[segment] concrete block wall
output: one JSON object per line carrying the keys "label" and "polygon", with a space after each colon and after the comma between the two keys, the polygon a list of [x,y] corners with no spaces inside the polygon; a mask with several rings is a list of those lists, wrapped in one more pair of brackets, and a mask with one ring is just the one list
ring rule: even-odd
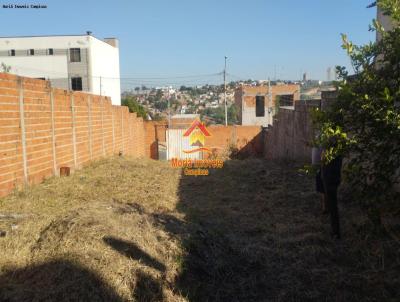
{"label": "concrete block wall", "polygon": [[[296,84],[286,84],[284,85],[274,85],[270,87],[271,91],[270,92],[268,86],[249,86],[245,85],[237,88],[235,92],[235,103],[239,111],[239,120],[242,125],[253,125],[266,126],[273,123],[272,117],[274,113],[277,96],[284,95],[293,95],[293,99],[297,101],[300,99],[300,86]],[[260,117],[256,117],[256,96],[265,96],[265,116]],[[269,93],[271,92],[271,100],[269,100]]]}
{"label": "concrete block wall", "polygon": [[273,126],[268,127],[265,133],[265,153],[265,157],[269,159],[284,159],[305,162],[311,162],[311,143],[314,133],[310,113],[313,108],[320,106],[320,100],[306,101],[296,101],[293,109],[285,108],[280,108],[278,113],[274,118]]}
{"label": "concrete block wall", "polygon": [[142,118],[138,118],[135,113],[129,113],[128,108],[112,105],[110,98],[79,92],[73,92],[60,89],[51,88],[50,83],[46,81],[14,76],[10,74],[0,73],[0,196],[5,196],[14,189],[26,184],[33,184],[41,182],[44,178],[54,175],[58,175],[60,167],[66,166],[74,170],[82,167],[94,160],[122,153],[129,156],[138,157],[145,155],[145,130]]}

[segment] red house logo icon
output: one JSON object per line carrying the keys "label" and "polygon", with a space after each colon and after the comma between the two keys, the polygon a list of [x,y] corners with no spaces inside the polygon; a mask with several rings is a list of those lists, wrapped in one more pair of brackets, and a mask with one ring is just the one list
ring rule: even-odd
{"label": "red house logo icon", "polygon": [[197,148],[190,150],[183,150],[184,153],[191,153],[204,151],[209,152],[211,152],[211,150],[205,147],[205,138],[211,136],[211,135],[205,126],[200,120],[196,119],[189,128],[183,135],[185,137],[189,137],[189,143],[191,147],[197,147]]}

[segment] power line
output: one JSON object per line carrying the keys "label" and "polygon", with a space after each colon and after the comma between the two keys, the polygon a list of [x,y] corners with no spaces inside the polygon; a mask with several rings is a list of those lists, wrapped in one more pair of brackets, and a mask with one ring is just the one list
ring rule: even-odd
{"label": "power line", "polygon": [[149,78],[142,77],[134,78],[136,77],[131,77],[119,78],[122,79],[132,79],[137,80],[137,79],[141,80],[145,80],[149,79],[154,80],[166,79],[170,79],[189,78],[196,78],[203,77],[218,76],[222,75],[223,72],[218,72],[220,73],[204,74],[195,75],[179,76],[161,77],[147,77]]}
{"label": "power line", "polygon": [[[89,76],[92,78],[96,78],[122,80],[161,80],[176,79],[197,78],[219,76],[223,74],[223,72],[219,72],[217,73],[190,75],[171,76],[157,77],[159,76],[153,77],[112,77],[93,75]],[[46,70],[34,68],[25,67],[16,65],[12,65],[11,67],[11,71],[14,69],[21,69],[27,71],[33,71],[57,75],[61,75],[65,76],[66,74],[61,72]]]}

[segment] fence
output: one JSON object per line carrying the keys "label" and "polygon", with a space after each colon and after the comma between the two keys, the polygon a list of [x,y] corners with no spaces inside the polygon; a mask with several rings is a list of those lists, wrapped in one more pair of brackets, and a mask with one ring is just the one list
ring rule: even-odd
{"label": "fence", "polygon": [[58,175],[60,167],[67,166],[73,170],[81,167],[94,160],[120,153],[136,157],[145,155],[145,132],[143,120],[137,117],[135,113],[129,113],[128,108],[112,105],[109,98],[80,92],[73,92],[49,87],[51,83],[47,81],[18,77],[14,75],[0,73],[0,196],[4,196],[20,185],[39,183],[45,178],[54,175]]}

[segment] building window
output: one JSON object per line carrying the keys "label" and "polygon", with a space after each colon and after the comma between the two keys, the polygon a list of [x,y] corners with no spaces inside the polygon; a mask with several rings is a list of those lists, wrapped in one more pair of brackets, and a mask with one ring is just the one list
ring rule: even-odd
{"label": "building window", "polygon": [[71,48],[70,51],[70,62],[81,62],[81,55],[80,48]]}
{"label": "building window", "polygon": [[11,49],[9,52],[10,57],[11,56],[15,56],[15,49]]}
{"label": "building window", "polygon": [[34,49],[29,49],[28,51],[28,55],[33,56],[34,54]]}
{"label": "building window", "polygon": [[288,94],[284,95],[279,95],[279,106],[294,106],[294,95],[292,94]]}
{"label": "building window", "polygon": [[265,116],[265,97],[263,96],[256,96],[256,117],[261,117]]}
{"label": "building window", "polygon": [[77,91],[82,91],[82,78],[80,77],[75,77],[71,78],[71,84],[72,90]]}
{"label": "building window", "polygon": [[54,52],[53,48],[49,48],[48,51],[48,55],[53,55],[54,53]]}

